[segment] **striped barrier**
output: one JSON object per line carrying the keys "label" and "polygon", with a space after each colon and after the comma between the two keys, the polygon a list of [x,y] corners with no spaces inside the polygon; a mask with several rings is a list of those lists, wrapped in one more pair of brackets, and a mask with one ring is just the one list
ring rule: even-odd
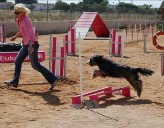
{"label": "striped barrier", "polygon": [[75,49],[76,43],[76,32],[75,28],[70,28],[70,32],[69,30],[67,35],[65,35],[65,41],[64,39],[66,51],[67,56],[68,55],[75,55],[76,53]]}
{"label": "striped barrier", "polygon": [[5,28],[4,24],[0,26],[0,42],[6,42],[6,39]]}
{"label": "striped barrier", "polygon": [[[0,50],[0,63],[14,63],[17,56],[19,50],[17,51],[9,51],[1,52]],[[2,25],[0,27],[0,42],[6,42],[6,40],[5,27],[6,26]],[[43,51],[38,51],[38,61],[40,62],[45,61],[45,52]],[[25,57],[27,58],[23,61],[27,62],[31,62],[30,61],[29,57]],[[35,30],[35,26],[33,29],[35,32],[36,37],[38,40],[38,34]]]}
{"label": "striped barrier", "polygon": [[59,42],[58,42],[56,37],[52,37],[52,34],[50,37],[50,70],[53,74],[59,78],[65,78],[66,76],[66,60],[65,47],[60,47],[60,46]]}
{"label": "striped barrier", "polygon": [[113,29],[112,32],[112,45],[111,54],[114,56],[121,56],[121,49],[122,37],[118,35],[118,33],[116,29]]}
{"label": "striped barrier", "polygon": [[[15,62],[15,60],[17,56],[18,52],[0,52],[0,63],[11,63]],[[41,61],[45,61],[45,52],[43,51],[38,51],[38,59],[41,63]],[[31,62],[30,61],[29,57],[25,57],[27,58],[23,61],[27,62]]]}
{"label": "striped barrier", "polygon": [[[109,87],[103,88],[89,92],[83,94],[82,96],[84,97],[88,96],[90,98],[88,99],[92,101],[95,100],[98,104],[99,102],[101,97],[104,96],[112,96],[112,94],[117,92],[121,91],[121,94],[126,97],[129,97],[131,95],[130,92],[130,86],[126,86],[121,88],[116,89],[112,89],[112,87]],[[73,96],[72,99],[72,105],[77,105],[81,104],[81,95],[75,95],[77,96]]]}
{"label": "striped barrier", "polygon": [[34,32],[37,39],[38,41],[38,34],[35,27],[33,27]]}

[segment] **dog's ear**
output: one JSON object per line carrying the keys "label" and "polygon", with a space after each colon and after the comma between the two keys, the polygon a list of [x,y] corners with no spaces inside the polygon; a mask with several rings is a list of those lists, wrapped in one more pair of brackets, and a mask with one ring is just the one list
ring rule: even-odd
{"label": "dog's ear", "polygon": [[97,65],[102,61],[103,57],[103,55],[95,55],[93,58],[95,62]]}
{"label": "dog's ear", "polygon": [[94,57],[99,58],[103,58],[103,55],[94,55]]}
{"label": "dog's ear", "polygon": [[104,56],[102,55],[97,55],[97,57],[100,61]]}
{"label": "dog's ear", "polygon": [[103,55],[99,55],[101,59],[102,58],[105,57]]}

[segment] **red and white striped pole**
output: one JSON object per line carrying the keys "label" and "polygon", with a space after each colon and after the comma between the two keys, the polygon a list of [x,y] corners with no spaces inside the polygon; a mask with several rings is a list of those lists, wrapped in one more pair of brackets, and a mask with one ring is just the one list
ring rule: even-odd
{"label": "red and white striped pole", "polygon": [[132,35],[132,41],[133,43],[133,38],[134,28],[132,25],[132,31],[131,29]]}
{"label": "red and white striped pole", "polygon": [[51,55],[52,53],[52,59],[51,63],[52,61],[51,67],[52,65],[51,69],[53,74],[56,74],[54,75],[60,78],[65,78],[66,76],[66,62],[65,64],[66,60],[65,51],[64,47],[60,47],[59,43],[58,42],[56,37],[52,37],[52,43],[51,47],[52,45],[51,51],[52,49]]}
{"label": "red and white striped pole", "polygon": [[120,35],[119,37],[117,30],[115,29],[114,29],[112,31],[112,52],[111,52],[113,56],[121,56],[121,44],[122,40]]}
{"label": "red and white striped pole", "polygon": [[33,27],[34,32],[37,39],[38,41],[38,32],[37,34],[36,29],[37,28]]}
{"label": "red and white striped pole", "polygon": [[0,27],[0,42],[6,42],[6,38],[5,29],[5,25],[3,23]]}
{"label": "red and white striped pole", "polygon": [[125,30],[126,34],[126,42],[128,42],[127,35],[128,31],[128,27],[127,26]]}
{"label": "red and white striped pole", "polygon": [[66,54],[71,55],[75,55],[76,54],[75,50],[76,44],[76,30],[74,28],[70,28],[70,32],[69,30],[67,35],[65,35],[65,42]]}

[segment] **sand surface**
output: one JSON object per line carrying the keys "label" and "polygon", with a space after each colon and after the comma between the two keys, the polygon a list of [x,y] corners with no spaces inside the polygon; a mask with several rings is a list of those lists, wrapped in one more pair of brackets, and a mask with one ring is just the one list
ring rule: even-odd
{"label": "sand surface", "polygon": [[[54,91],[48,91],[49,85],[42,75],[32,69],[30,63],[27,62],[23,64],[21,73],[20,84],[18,88],[7,88],[3,82],[12,79],[14,71],[14,63],[0,63],[1,70],[0,71],[0,98],[1,96],[0,105],[0,127],[3,128],[164,128],[164,76],[161,76],[161,54],[152,44],[151,39],[147,39],[147,52],[153,51],[158,53],[144,53],[143,45],[143,41],[129,43],[125,43],[124,56],[123,64],[135,67],[142,67],[151,69],[156,72],[152,76],[148,77],[141,76],[143,83],[143,91],[141,97],[138,98],[133,88],[131,88],[131,97],[125,97],[117,94],[113,94],[113,97],[100,101],[100,108],[88,110],[86,107],[79,109],[74,108],[71,103],[71,97],[80,94],[79,59],[78,44],[76,51],[77,51],[76,56],[67,56],[67,68],[66,79],[59,81]],[[100,54],[109,57],[109,40],[85,40],[81,42],[82,60],[83,80],[83,92],[87,92],[106,87],[111,86],[114,88],[119,88],[120,79],[108,78],[100,78],[92,79],[91,72],[98,67],[91,67],[85,63],[92,54]],[[40,63],[49,69],[49,36],[45,35],[39,36],[40,50],[46,52],[46,61]],[[122,86],[129,86],[130,84],[126,80],[121,79]],[[120,63],[120,57],[111,57],[115,62]],[[57,34],[58,39],[62,41],[64,34]],[[160,43],[164,38],[162,37],[158,39]]]}

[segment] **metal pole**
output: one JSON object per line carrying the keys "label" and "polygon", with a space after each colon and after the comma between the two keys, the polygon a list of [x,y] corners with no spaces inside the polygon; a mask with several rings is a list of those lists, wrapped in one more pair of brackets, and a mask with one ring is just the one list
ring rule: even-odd
{"label": "metal pole", "polygon": [[110,29],[109,36],[109,54],[111,57],[111,47],[112,41],[111,43],[112,39],[112,35],[111,32],[112,34],[112,29]]}
{"label": "metal pole", "polygon": [[48,4],[48,0],[47,1],[47,22],[48,20],[48,8],[49,10]]}
{"label": "metal pole", "polygon": [[[124,63],[123,60],[124,54],[124,50],[125,36],[125,30],[123,30],[121,44],[121,65],[125,64]],[[121,88],[122,84],[122,80],[121,82],[122,79],[120,79],[119,88]],[[121,90],[119,90],[119,94],[121,94]]]}
{"label": "metal pole", "polygon": [[83,103],[83,92],[82,89],[83,91],[82,77],[83,77],[82,74],[82,65],[81,52],[81,36],[79,31],[78,35],[78,39],[79,51],[79,60],[80,74],[80,87],[81,101],[81,106]]}
{"label": "metal pole", "polygon": [[50,41],[49,54],[49,69],[52,73],[52,37],[54,36],[50,35]]}
{"label": "metal pole", "polygon": [[63,41],[64,45],[63,43],[64,49],[64,78],[66,78],[67,65],[67,61],[66,48],[66,42],[64,38]]}
{"label": "metal pole", "polygon": [[145,26],[144,39],[144,53],[146,53],[146,32],[147,28],[146,21],[145,22]]}

